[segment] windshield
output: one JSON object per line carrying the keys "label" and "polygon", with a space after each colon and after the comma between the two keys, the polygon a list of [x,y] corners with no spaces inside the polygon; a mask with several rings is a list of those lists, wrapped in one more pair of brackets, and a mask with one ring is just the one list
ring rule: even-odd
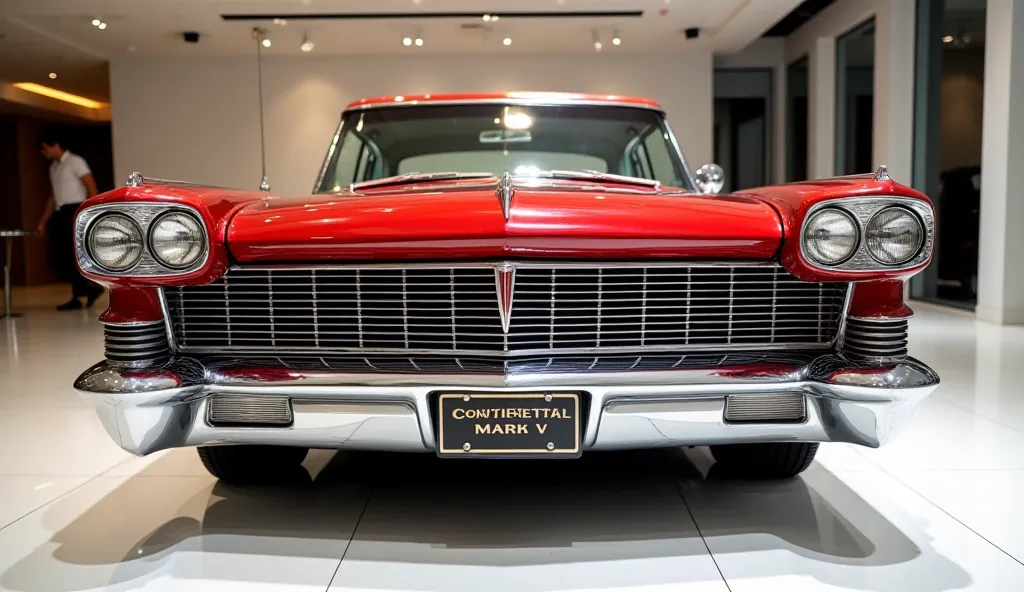
{"label": "windshield", "polygon": [[666,185],[692,190],[690,180],[661,113],[641,108],[578,105],[560,106],[477,104],[469,105],[406,106],[347,112],[328,158],[317,192],[328,192],[344,190],[354,183],[412,173],[483,172],[498,176],[506,171],[522,177],[545,171],[588,171],[654,180]]}

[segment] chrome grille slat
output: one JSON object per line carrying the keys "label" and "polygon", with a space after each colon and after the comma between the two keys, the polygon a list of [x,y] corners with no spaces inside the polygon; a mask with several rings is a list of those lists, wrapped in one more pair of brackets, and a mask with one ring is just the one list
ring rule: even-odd
{"label": "chrome grille slat", "polygon": [[502,331],[493,264],[428,266],[424,264],[310,268],[235,268],[209,285],[165,290],[171,327],[180,350],[193,352],[244,351],[345,352],[434,352],[439,354],[514,355],[549,351],[554,354],[615,351],[730,350],[827,347],[834,341],[843,312],[848,284],[801,282],[777,265],[721,264],[567,264],[517,263],[509,333]]}

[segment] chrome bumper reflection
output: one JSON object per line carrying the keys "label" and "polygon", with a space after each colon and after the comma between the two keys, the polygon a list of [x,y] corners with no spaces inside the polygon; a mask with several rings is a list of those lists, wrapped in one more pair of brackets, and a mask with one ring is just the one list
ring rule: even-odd
{"label": "chrome bumper reflection", "polygon": [[[825,355],[797,362],[791,357],[742,365],[672,370],[568,373],[354,373],[248,365],[242,362],[211,364],[181,357],[159,369],[140,371],[99,363],[80,376],[74,387],[94,405],[108,433],[124,450],[141,455],[168,448],[216,443],[263,444],[401,451],[433,451],[436,443],[431,407],[432,395],[447,391],[525,392],[540,389],[584,392],[591,407],[584,428],[584,449],[600,450],[748,442],[835,441],[877,447],[896,436],[906,425],[918,403],[940,383],[934,371],[913,358],[880,368],[860,368],[837,356]],[[207,422],[209,397],[219,394],[286,396],[292,400],[293,422],[289,427],[213,427]],[[806,419],[799,423],[728,423],[724,417],[726,396],[744,394],[804,394],[807,398]]]}

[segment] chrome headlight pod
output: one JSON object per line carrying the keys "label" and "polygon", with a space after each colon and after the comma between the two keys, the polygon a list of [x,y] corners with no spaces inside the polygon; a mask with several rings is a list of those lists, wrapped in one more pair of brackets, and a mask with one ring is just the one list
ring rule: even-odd
{"label": "chrome headlight pod", "polygon": [[923,246],[925,238],[925,229],[918,216],[906,208],[898,206],[891,206],[880,210],[872,216],[866,227],[865,240],[867,250],[873,259],[884,265],[900,265],[914,258]]}
{"label": "chrome headlight pod", "polygon": [[[117,202],[86,207],[77,214],[75,224],[75,242],[78,264],[83,271],[105,276],[154,277],[169,277],[193,272],[205,265],[210,255],[210,246],[206,225],[198,211],[191,206],[161,202]],[[139,246],[137,256],[132,264],[107,256],[108,251],[100,251],[101,243],[135,244]],[[113,232],[129,233],[132,239],[120,238]]]}
{"label": "chrome headlight pod", "polygon": [[[902,270],[916,267],[927,262],[930,256],[934,240],[934,212],[927,200],[897,196],[869,196],[828,199],[815,204],[808,210],[800,235],[800,250],[808,265],[822,270],[871,273]],[[813,240],[823,235],[814,229],[831,219],[820,216],[839,210],[851,217],[858,232],[858,245],[849,257],[837,263],[817,250]],[[839,218],[832,216],[832,229],[839,228]],[[829,241],[833,245],[840,243]]]}
{"label": "chrome headlight pod", "polygon": [[124,214],[112,212],[102,215],[90,225],[86,238],[87,250],[89,255],[101,269],[114,272],[124,272],[134,267],[142,258],[144,247],[142,230],[134,219]]}
{"label": "chrome headlight pod", "polygon": [[182,210],[172,210],[158,216],[149,226],[149,237],[148,241],[150,252],[156,261],[173,270],[191,269],[203,255],[207,247],[206,237],[203,223],[195,216]]}
{"label": "chrome headlight pod", "polygon": [[826,207],[818,210],[804,221],[802,243],[806,253],[811,259],[823,265],[832,266],[838,265],[849,259],[857,251],[860,241],[859,225],[854,217],[843,209],[832,207]]}

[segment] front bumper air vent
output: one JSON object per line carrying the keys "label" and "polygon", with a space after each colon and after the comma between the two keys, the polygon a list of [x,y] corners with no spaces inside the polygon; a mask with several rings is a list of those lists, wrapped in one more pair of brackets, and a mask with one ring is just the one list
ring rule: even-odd
{"label": "front bumper air vent", "polygon": [[752,395],[738,395],[726,397],[725,420],[731,423],[795,423],[804,421],[806,417],[806,403],[805,396],[801,394],[756,394]]}
{"label": "front bumper air vent", "polygon": [[208,402],[207,421],[209,425],[217,427],[227,427],[231,426],[242,427],[282,427],[291,426],[293,419],[291,401],[288,397],[268,396],[224,395],[213,395]]}

